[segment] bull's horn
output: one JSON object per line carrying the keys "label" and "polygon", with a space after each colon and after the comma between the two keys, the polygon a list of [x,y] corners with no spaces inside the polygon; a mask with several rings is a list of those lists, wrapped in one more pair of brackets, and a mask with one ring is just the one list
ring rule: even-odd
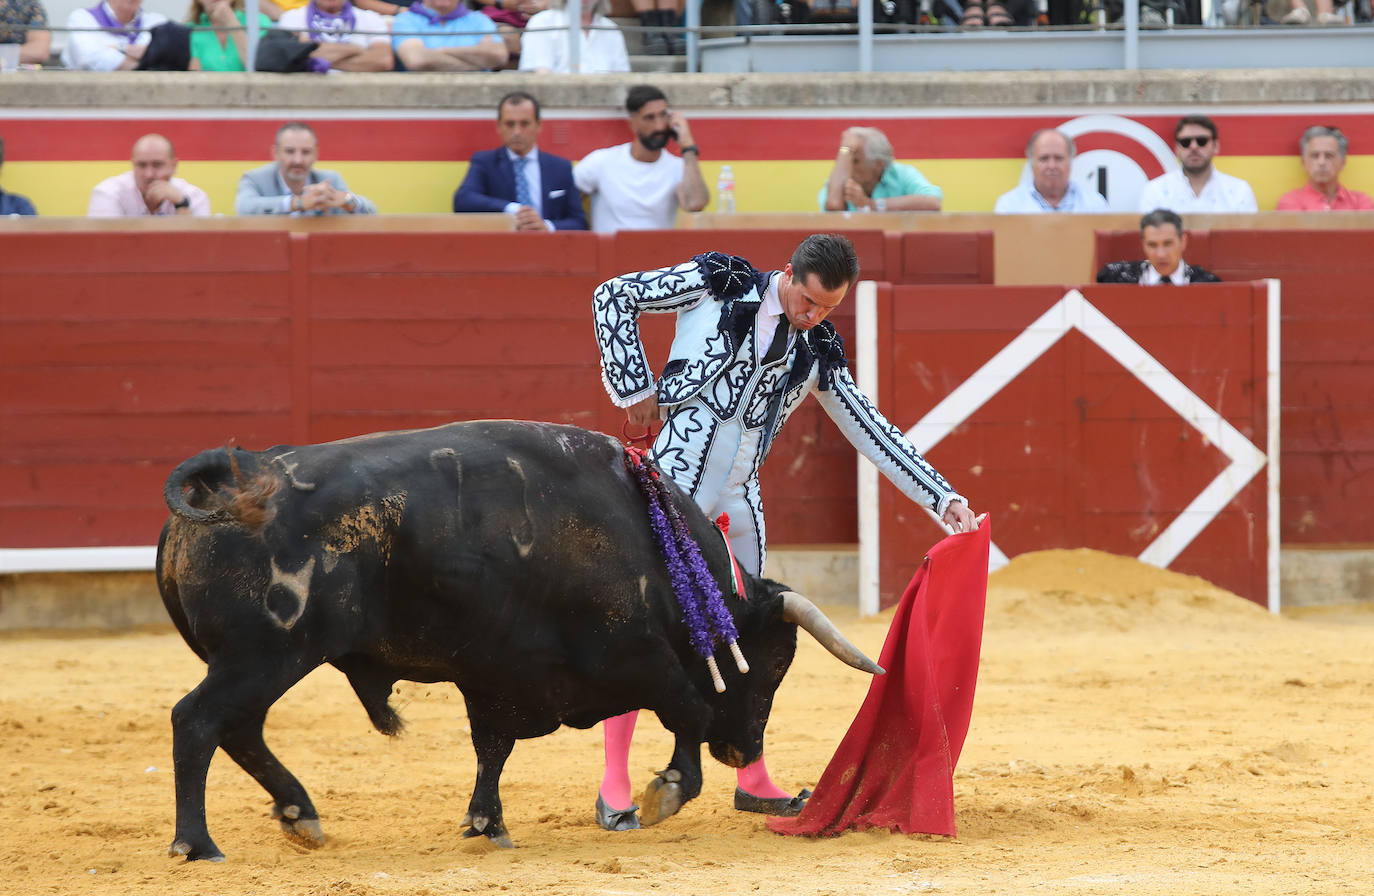
{"label": "bull's horn", "polygon": [[848,640],[814,603],[799,593],[792,591],[784,591],[781,596],[783,601],[783,619],[804,629],[834,656],[856,669],[874,674],[886,674],[884,670],[866,656]]}

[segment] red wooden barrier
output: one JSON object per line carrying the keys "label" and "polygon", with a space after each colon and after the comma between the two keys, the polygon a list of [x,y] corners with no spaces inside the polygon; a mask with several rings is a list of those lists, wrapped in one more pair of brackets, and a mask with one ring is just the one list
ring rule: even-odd
{"label": "red wooden barrier", "polygon": [[[1274,277],[1282,280],[1280,397],[1283,406],[1280,433],[1283,469],[1281,539],[1286,544],[1374,542],[1374,379],[1368,365],[1374,338],[1374,303],[1369,296],[1374,277],[1374,231],[1218,231],[1190,233],[1186,260],[1209,269],[1227,281]],[[1142,257],[1138,232],[1098,232],[1097,262]]]}
{"label": "red wooden barrier", "polygon": [[158,505],[161,483],[174,462],[234,435],[247,444],[266,444],[287,434],[290,415],[290,257],[285,234],[243,232],[202,234],[9,234],[0,249],[0,459],[0,545],[8,547],[154,543],[166,510]]}
{"label": "red wooden barrier", "polygon": [[[175,462],[231,437],[247,447],[326,440],[382,429],[417,427],[479,417],[524,417],[566,422],[619,434],[623,418],[603,392],[589,313],[592,289],[613,274],[681,261],[712,247],[739,254],[766,268],[783,266],[803,231],[676,231],[599,236],[592,234],[279,232],[255,231],[179,233],[63,232],[7,235],[0,245],[0,548],[153,544],[164,517],[161,484]],[[790,422],[765,476],[772,539],[778,543],[854,542],[856,535],[853,453],[818,410],[808,407]],[[991,234],[889,234],[852,232],[866,276],[926,281],[970,276],[963,264],[979,264],[973,275],[991,281]],[[672,316],[645,315],[647,341],[657,366],[665,358]],[[852,336],[853,307],[844,306],[835,316],[842,333]]]}
{"label": "red wooden barrier", "polygon": [[[1260,603],[1266,602],[1266,476],[1258,470],[1267,443],[1265,284],[1245,283],[1154,291],[1144,303],[1138,287],[1084,287],[1080,292],[1055,287],[896,287],[879,295],[880,405],[899,427],[912,428],[913,440],[978,510],[992,512],[997,545],[1006,556],[1045,548],[1086,546],[1121,554],[1163,558],[1171,568],[1204,576]],[[885,483],[880,488],[882,601],[893,602],[922,561],[922,549],[942,535],[927,515]],[[1238,494],[1191,507],[1189,503],[1227,469],[1245,484]],[[1231,427],[1196,427],[1180,417],[1178,403],[1192,401],[1194,413],[1220,415]]]}

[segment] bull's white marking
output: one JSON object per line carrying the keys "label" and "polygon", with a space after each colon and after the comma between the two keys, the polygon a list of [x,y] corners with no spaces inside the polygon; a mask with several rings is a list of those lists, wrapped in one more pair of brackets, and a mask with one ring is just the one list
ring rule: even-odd
{"label": "bull's white marking", "polygon": [[275,558],[271,561],[271,580],[268,588],[279,586],[296,597],[297,601],[294,613],[285,618],[268,608],[268,612],[275,618],[283,628],[290,630],[303,614],[308,600],[311,580],[315,564],[315,557],[311,556],[299,570],[293,573],[284,572],[277,564]]}
{"label": "bull's white marking", "polygon": [[280,467],[293,488],[304,491],[312,491],[316,488],[315,484],[298,480],[295,475],[295,471],[300,465],[299,461],[287,463],[285,459],[296,452],[289,451],[272,458],[272,462]]}
{"label": "bull's white marking", "polygon": [[454,524],[461,527],[463,518],[462,507],[462,488],[463,470],[461,458],[456,450],[450,447],[432,450],[429,456],[431,465],[434,469],[439,470],[441,462],[451,462],[457,483],[457,487],[452,502]]}
{"label": "bull's white marking", "polygon": [[528,503],[528,483],[521,464],[516,458],[508,457],[508,466],[521,479],[522,489],[522,503],[521,508],[524,514],[523,525],[519,526],[513,525],[511,529],[511,539],[522,559],[527,558],[533,548],[535,541],[532,517]]}

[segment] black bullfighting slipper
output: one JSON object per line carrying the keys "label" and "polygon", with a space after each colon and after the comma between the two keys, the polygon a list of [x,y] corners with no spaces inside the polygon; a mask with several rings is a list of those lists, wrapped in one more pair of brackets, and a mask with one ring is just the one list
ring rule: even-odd
{"label": "black bullfighting slipper", "polygon": [[748,793],[737,787],[734,796],[734,806],[735,810],[753,812],[772,816],[791,817],[797,816],[801,812],[812,793],[810,789],[803,788],[796,797],[761,798]]}
{"label": "black bullfighting slipper", "polygon": [[632,805],[626,810],[612,810],[599,793],[596,803],[596,819],[601,828],[608,831],[624,831],[640,829],[641,825],[637,813],[639,805]]}

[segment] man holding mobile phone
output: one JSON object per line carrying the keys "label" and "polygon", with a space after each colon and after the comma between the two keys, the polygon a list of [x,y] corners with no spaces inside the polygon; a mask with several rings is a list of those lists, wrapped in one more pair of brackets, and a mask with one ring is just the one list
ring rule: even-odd
{"label": "man holding mobile phone", "polygon": [[[650,85],[638,85],[628,90],[625,105],[633,138],[630,142],[593,151],[573,168],[576,187],[591,200],[591,230],[604,233],[637,229],[672,229],[678,208],[693,212],[703,210],[709,201],[709,192],[700,170],[698,149],[685,116],[670,109],[664,92]],[[664,151],[671,140],[678,142],[680,156]]]}

